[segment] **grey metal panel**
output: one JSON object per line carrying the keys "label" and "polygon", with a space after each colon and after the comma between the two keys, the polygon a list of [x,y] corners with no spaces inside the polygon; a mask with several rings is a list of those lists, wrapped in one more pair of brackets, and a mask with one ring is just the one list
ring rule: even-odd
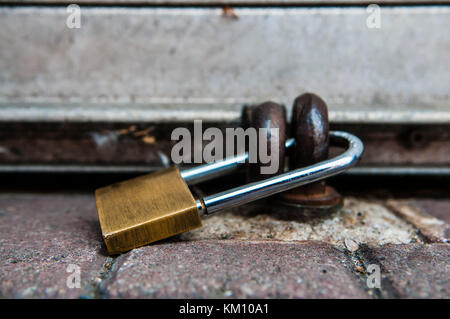
{"label": "grey metal panel", "polygon": [[[21,7],[0,9],[0,98],[2,117],[27,117],[22,108],[32,106],[39,113],[39,105],[64,106],[79,105],[76,110],[86,110],[73,117],[103,116],[99,111],[112,105],[122,109],[121,116],[133,118],[132,111],[141,105],[146,112],[154,108],[154,116],[163,118],[164,113],[180,116],[170,110],[202,109],[206,119],[235,119],[242,105],[271,99],[289,105],[298,94],[307,91],[316,92],[325,98],[335,119],[345,114],[343,122],[349,121],[348,116],[374,122],[391,120],[390,111],[402,122],[424,115],[441,122],[448,122],[450,106],[450,8],[441,6],[381,8],[381,29],[369,29],[366,25],[366,8],[338,8],[234,9],[240,19],[224,18],[221,9],[133,8],[82,8],[82,25],[80,29],[67,29],[65,8]],[[411,107],[424,113],[412,116]],[[46,116],[33,112],[31,116]]]}
{"label": "grey metal panel", "polygon": [[[121,4],[125,5],[130,4],[137,5],[141,4],[154,5],[175,5],[179,4],[186,5],[186,4],[193,5],[216,5],[220,4],[229,5],[277,5],[337,5],[344,4],[357,5],[374,3],[374,1],[360,0],[295,0],[80,0],[76,1],[68,0],[0,0],[0,3],[14,3],[19,4],[23,3],[48,4],[70,4],[74,3],[81,4],[110,4],[117,5]],[[416,4],[427,3],[431,4],[442,3],[450,3],[450,0],[378,0],[376,4]]]}

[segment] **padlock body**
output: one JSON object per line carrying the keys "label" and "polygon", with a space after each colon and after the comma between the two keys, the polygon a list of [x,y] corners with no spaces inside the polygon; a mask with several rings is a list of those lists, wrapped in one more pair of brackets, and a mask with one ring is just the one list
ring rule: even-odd
{"label": "padlock body", "polygon": [[186,183],[181,176],[177,167],[167,169],[104,187],[96,190],[96,200],[99,218],[104,241],[110,255],[117,254],[200,227],[202,226],[201,219],[195,200]]}

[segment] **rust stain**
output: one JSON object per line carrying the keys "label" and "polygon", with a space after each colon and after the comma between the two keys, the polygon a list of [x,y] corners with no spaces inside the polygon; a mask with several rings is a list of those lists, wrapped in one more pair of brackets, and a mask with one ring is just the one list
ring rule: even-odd
{"label": "rust stain", "polygon": [[138,131],[134,133],[132,134],[137,137],[142,136],[148,136],[148,135],[153,129],[153,127],[149,127],[143,130]]}
{"label": "rust stain", "polygon": [[154,136],[145,136],[141,139],[144,143],[149,144],[153,144],[157,141],[156,140]]}
{"label": "rust stain", "polygon": [[361,273],[365,275],[366,273],[363,267],[358,265],[355,265],[356,270]]}
{"label": "rust stain", "polygon": [[136,125],[133,125],[128,128],[126,129],[121,129],[119,132],[124,135],[125,134],[131,133],[135,131],[136,131],[137,128]]}
{"label": "rust stain", "polygon": [[229,18],[235,19],[239,19],[239,17],[231,6],[226,6],[222,7],[222,16]]}
{"label": "rust stain", "polygon": [[149,127],[141,130],[137,130],[137,125],[133,125],[128,128],[123,129],[119,130],[119,134],[122,135],[126,135],[138,138],[140,138],[142,142],[146,143],[147,144],[155,144],[157,139],[153,136],[149,135],[154,129],[154,127]]}

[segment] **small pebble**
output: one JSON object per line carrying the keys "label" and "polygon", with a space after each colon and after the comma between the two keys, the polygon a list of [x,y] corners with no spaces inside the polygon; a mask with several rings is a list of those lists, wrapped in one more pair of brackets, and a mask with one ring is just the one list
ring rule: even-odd
{"label": "small pebble", "polygon": [[351,252],[355,252],[359,249],[359,245],[354,240],[347,238],[344,241],[344,243],[346,247],[347,250]]}

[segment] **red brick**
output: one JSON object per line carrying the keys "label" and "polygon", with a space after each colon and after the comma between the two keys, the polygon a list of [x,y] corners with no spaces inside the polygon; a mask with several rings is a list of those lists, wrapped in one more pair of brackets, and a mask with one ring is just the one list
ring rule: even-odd
{"label": "red brick", "polygon": [[[426,242],[447,242],[447,236],[446,232],[450,226],[446,222],[430,214],[418,205],[418,201],[406,200],[387,200],[385,204],[398,215],[418,229],[420,233],[425,239]],[[427,202],[430,207],[436,208],[436,203],[431,202]],[[443,207],[448,207],[444,203]]]}
{"label": "red brick", "polygon": [[448,244],[418,244],[416,245],[388,245],[370,250],[370,256],[367,263],[376,263],[380,265],[382,274],[382,289],[384,297],[417,298],[450,298],[450,248]]}
{"label": "red brick", "polygon": [[299,242],[257,241],[211,240],[190,242],[164,243],[152,245],[134,250],[127,254],[119,257],[118,269],[113,281],[104,283],[103,289],[112,297],[185,298],[217,298],[226,297],[251,298],[368,298],[359,278],[351,269],[344,254],[329,244],[317,242]]}
{"label": "red brick", "polygon": [[[103,247],[94,199],[92,195],[60,194],[45,195],[41,194],[0,194],[0,210],[4,212],[0,216],[0,296],[10,298],[57,298],[61,297],[74,298],[87,293],[92,283],[94,288],[96,279],[100,274],[107,258]],[[69,264],[78,265],[81,269],[81,288],[68,289],[66,282],[69,275],[66,271]]]}
{"label": "red brick", "polygon": [[448,224],[450,224],[450,199],[417,199],[413,201],[423,209],[429,214],[444,221]]}

